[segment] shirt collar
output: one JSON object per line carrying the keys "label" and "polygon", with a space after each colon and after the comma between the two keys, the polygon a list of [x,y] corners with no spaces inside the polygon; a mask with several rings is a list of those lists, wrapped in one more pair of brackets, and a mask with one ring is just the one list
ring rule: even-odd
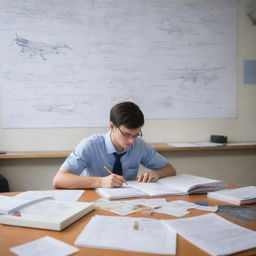
{"label": "shirt collar", "polygon": [[[105,141],[106,153],[108,154],[112,154],[118,151],[116,149],[112,142],[111,137],[111,131],[110,129],[106,135],[105,133]],[[125,149],[121,152],[125,152],[128,150],[126,149]]]}

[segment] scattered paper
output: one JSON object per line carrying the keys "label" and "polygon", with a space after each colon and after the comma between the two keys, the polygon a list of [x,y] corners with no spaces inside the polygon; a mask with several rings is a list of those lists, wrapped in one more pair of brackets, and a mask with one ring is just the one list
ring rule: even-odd
{"label": "scattered paper", "polygon": [[239,252],[248,249],[255,248],[256,244],[256,232],[242,227],[238,225],[232,223],[228,221],[214,213],[206,214],[194,217],[171,220],[162,220],[162,222],[174,229],[182,236],[187,240],[197,246],[211,255],[227,255]]}
{"label": "scattered paper", "polygon": [[56,239],[48,236],[46,236],[41,238],[21,245],[14,247],[10,248],[10,251],[14,253],[19,256],[47,256],[51,255],[58,256],[64,256],[73,254],[79,251],[79,249],[75,247]]}
{"label": "scattered paper", "polygon": [[176,254],[176,232],[167,228],[160,220],[148,218],[122,217],[116,216],[111,216],[95,215],[89,222],[79,235],[75,242],[75,245],[80,246],[121,250],[157,254]]}

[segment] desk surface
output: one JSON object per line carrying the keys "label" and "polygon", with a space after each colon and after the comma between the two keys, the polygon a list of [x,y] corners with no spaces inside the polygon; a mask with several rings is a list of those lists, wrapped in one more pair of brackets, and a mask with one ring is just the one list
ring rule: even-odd
{"label": "desk surface", "polygon": [[[211,150],[215,151],[224,150],[236,150],[238,149],[243,150],[247,150],[256,149],[256,144],[252,145],[235,145],[218,146],[210,147],[212,146],[198,147],[173,147],[166,143],[151,143],[149,144],[159,152],[164,152],[185,151],[207,151]],[[0,159],[23,159],[44,158],[65,158],[70,154],[71,150],[68,150],[64,151],[25,151],[11,152],[7,152],[4,154],[0,154]]]}
{"label": "desk surface", "polygon": [[[50,236],[68,243],[72,245],[77,237],[91,217],[97,214],[100,215],[116,215],[113,213],[96,208],[94,211],[88,214],[65,229],[62,232],[19,227],[0,225],[0,255],[10,256],[15,254],[10,253],[9,248],[15,246],[40,238],[46,235]],[[100,249],[93,248],[79,247],[80,251],[73,256],[81,255],[100,256],[118,256],[122,255],[137,256],[148,256],[153,254],[120,251],[116,250]],[[189,255],[204,256],[209,255],[204,252],[178,235],[177,244],[177,251],[176,255],[179,256]],[[206,195],[191,195],[189,196],[171,196],[161,197],[167,199],[169,201],[181,199],[193,202],[200,200],[206,200],[214,205],[221,204],[220,202],[206,198]],[[86,191],[79,200],[89,202],[98,199],[99,195],[93,190],[86,190]],[[256,231],[256,221],[246,222],[240,222],[229,218],[225,218],[231,221],[242,226]],[[165,219],[172,219],[177,218],[167,215],[158,213],[154,213],[148,218]],[[190,214],[187,216],[195,216],[208,213],[209,212],[192,209]],[[256,249],[252,249],[234,255],[256,255]],[[127,216],[142,217],[149,217],[141,213],[135,213]],[[13,195],[16,193],[6,193],[6,195]]]}

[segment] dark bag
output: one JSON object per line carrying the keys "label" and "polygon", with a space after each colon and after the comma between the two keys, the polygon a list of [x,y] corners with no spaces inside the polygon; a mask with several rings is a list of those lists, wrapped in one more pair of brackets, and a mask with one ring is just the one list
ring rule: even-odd
{"label": "dark bag", "polygon": [[9,192],[9,185],[7,180],[4,176],[0,175],[0,192]]}

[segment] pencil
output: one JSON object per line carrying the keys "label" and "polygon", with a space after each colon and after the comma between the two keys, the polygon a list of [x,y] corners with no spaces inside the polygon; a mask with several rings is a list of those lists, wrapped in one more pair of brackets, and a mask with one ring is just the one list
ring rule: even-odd
{"label": "pencil", "polygon": [[[110,170],[105,166],[103,166],[104,168],[110,175],[113,174],[111,170]],[[125,184],[128,185],[128,184],[125,180]]]}
{"label": "pencil", "polygon": [[104,168],[110,175],[113,174],[105,165]]}

